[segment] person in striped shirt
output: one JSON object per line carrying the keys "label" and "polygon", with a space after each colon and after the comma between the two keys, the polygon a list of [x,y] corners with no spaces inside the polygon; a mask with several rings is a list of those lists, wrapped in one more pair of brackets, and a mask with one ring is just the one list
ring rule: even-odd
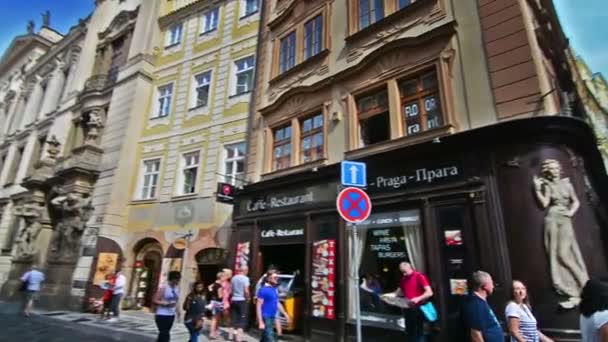
{"label": "person in striped shirt", "polygon": [[507,320],[507,324],[511,342],[553,342],[553,340],[543,334],[538,328],[536,319],[532,313],[526,287],[521,281],[515,280],[512,283],[512,288],[511,299],[505,310],[505,315]]}

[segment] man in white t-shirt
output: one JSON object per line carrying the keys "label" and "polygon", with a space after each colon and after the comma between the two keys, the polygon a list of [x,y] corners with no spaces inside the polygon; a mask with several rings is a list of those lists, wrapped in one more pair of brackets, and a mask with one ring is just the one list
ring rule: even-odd
{"label": "man in white t-shirt", "polygon": [[25,300],[23,308],[23,314],[28,317],[29,317],[33,308],[33,302],[37,299],[38,295],[41,288],[41,284],[45,279],[44,274],[40,271],[36,265],[33,265],[30,271],[26,272],[21,278],[21,280],[24,284],[25,296]]}
{"label": "man in white t-shirt", "polygon": [[112,289],[113,293],[112,294],[112,298],[110,306],[111,311],[114,317],[107,321],[111,322],[115,322],[118,318],[120,313],[120,303],[122,298],[124,294],[126,283],[126,278],[120,271],[116,271],[116,280],[114,285]]}

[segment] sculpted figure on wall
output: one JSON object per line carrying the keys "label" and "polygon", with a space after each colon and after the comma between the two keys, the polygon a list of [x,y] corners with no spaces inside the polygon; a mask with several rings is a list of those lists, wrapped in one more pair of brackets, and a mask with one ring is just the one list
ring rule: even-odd
{"label": "sculpted figure on wall", "polygon": [[24,219],[25,225],[20,230],[15,240],[15,258],[21,260],[25,260],[33,258],[37,254],[38,250],[36,243],[37,239],[42,227],[40,220],[41,213],[37,205],[28,203],[29,204],[22,205],[15,208],[15,215]]}
{"label": "sculpted figure on wall", "polygon": [[575,307],[579,304],[581,290],[589,277],[586,268],[573,228],[572,218],[578,209],[580,204],[572,184],[568,178],[561,178],[561,165],[557,160],[547,159],[542,162],[540,176],[535,176],[533,180],[536,196],[543,209],[547,208],[544,224],[545,231],[544,236],[546,252],[549,258],[551,276],[555,290],[561,295],[567,298],[559,303],[563,308],[570,309]]}
{"label": "sculpted figure on wall", "polygon": [[96,109],[89,113],[89,119],[86,123],[87,130],[85,139],[87,143],[92,144],[97,144],[97,140],[100,134],[100,130],[103,126],[102,118],[102,114],[100,110]]}
{"label": "sculpted figure on wall", "polygon": [[66,193],[60,189],[54,189],[57,195],[50,202],[56,213],[56,221],[54,227],[55,232],[51,252],[54,257],[66,260],[70,260],[78,256],[81,239],[87,222],[91,215],[93,210],[91,203],[91,198],[83,198],[82,195],[75,193]]}

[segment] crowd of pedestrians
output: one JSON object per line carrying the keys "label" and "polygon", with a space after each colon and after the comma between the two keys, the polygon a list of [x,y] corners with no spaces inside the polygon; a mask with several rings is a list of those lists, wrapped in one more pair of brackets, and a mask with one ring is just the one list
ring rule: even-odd
{"label": "crowd of pedestrians", "polygon": [[[231,270],[225,269],[218,273],[215,282],[207,285],[200,281],[195,282],[180,308],[180,272],[175,271],[169,272],[166,284],[160,287],[154,297],[155,313],[155,322],[158,329],[158,342],[169,342],[171,329],[176,321],[180,321],[182,308],[185,314],[183,322],[190,333],[189,342],[198,342],[205,325],[205,321],[209,321],[209,340],[219,339],[218,325],[223,321],[228,328],[228,340],[240,342],[249,321],[249,310],[251,299],[255,300],[257,326],[262,332],[261,342],[277,342],[277,333],[281,334],[279,312],[291,320],[281,303],[278,283],[279,273],[276,267],[271,266],[255,287],[253,296],[250,291],[252,283],[248,277],[249,269],[245,266],[237,269],[234,277]],[[472,274],[470,286],[472,292],[464,298],[461,312],[462,322],[468,339],[475,342],[504,342],[505,336],[498,318],[488,302],[488,298],[493,295],[495,284],[490,273],[478,271]],[[429,329],[425,329],[425,323],[438,320],[432,303],[433,291],[427,276],[417,270],[408,262],[402,262],[399,269],[402,274],[398,290],[393,294],[403,298],[407,303],[404,313],[407,341],[424,342],[428,340]],[[553,340],[542,333],[534,316],[526,286],[522,281],[513,280],[509,299],[504,312],[506,332],[511,342],[552,342]],[[583,342],[608,342],[608,284],[598,280],[589,280],[582,290],[580,308],[580,329]],[[102,286],[105,290],[102,317],[111,321],[119,318],[121,301],[127,279],[119,270],[107,276]],[[45,277],[38,267],[34,266],[21,277],[21,289],[24,294],[23,315],[30,315]]]}
{"label": "crowd of pedestrians", "polygon": [[[215,340],[220,338],[219,326],[222,322],[229,328],[227,340],[239,342],[243,341],[243,334],[249,321],[249,308],[251,301],[254,297],[250,294],[251,282],[248,276],[249,269],[245,266],[237,270],[233,277],[231,270],[225,269],[217,273],[216,281],[208,285],[200,281],[194,283],[190,293],[185,297],[181,308],[184,312],[183,321],[190,334],[189,342],[198,342],[207,320],[209,327],[209,340]],[[280,302],[278,286],[278,272],[275,268],[271,268],[260,283],[256,296],[257,302],[258,325],[263,332],[262,341],[267,342],[277,341],[274,331],[279,311],[288,316]],[[158,330],[158,337],[157,342],[170,342],[170,332],[176,320],[179,321],[181,316],[179,286],[181,276],[179,272],[169,272],[166,286],[161,286],[154,298],[155,310],[155,320]]]}

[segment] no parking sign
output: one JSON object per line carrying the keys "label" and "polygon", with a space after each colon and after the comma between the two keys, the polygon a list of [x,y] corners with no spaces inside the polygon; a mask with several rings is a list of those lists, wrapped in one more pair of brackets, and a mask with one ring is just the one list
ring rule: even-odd
{"label": "no parking sign", "polygon": [[337,198],[337,210],[341,217],[346,221],[352,223],[359,223],[366,220],[370,215],[372,206],[371,201],[366,192],[358,188],[348,187],[340,192]]}

